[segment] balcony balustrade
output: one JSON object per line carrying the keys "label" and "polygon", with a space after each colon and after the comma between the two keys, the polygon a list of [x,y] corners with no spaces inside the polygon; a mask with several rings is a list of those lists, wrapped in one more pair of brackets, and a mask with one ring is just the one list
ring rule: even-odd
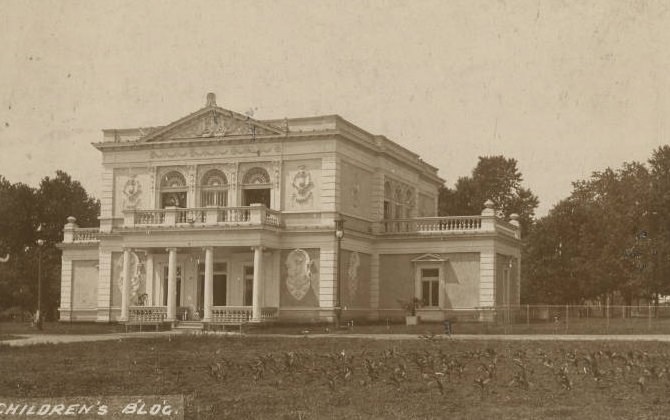
{"label": "balcony balustrade", "polygon": [[[145,210],[125,210],[122,228],[148,228],[221,226],[226,227],[265,226],[276,228],[287,226],[291,227],[310,226],[332,227],[333,221],[320,212],[302,214],[296,219],[292,213],[284,215],[279,211],[269,209],[262,205],[254,205],[245,207],[170,208]],[[432,236],[466,234],[495,233],[514,238],[521,238],[517,218],[507,221],[494,215],[433,217],[428,217],[397,219],[386,219],[376,222],[348,215],[342,215],[347,230],[369,234],[386,236],[397,235],[428,235]],[[101,234],[98,228],[79,228],[72,218],[64,229],[64,243],[97,243]]]}
{"label": "balcony balustrade", "polygon": [[439,235],[452,234],[464,234],[487,233],[498,232],[511,237],[519,238],[519,231],[518,227],[509,222],[495,216],[450,216],[446,217],[432,217],[401,219],[385,219],[377,224],[377,232],[382,235],[407,234]]}
{"label": "balcony balustrade", "polygon": [[141,227],[177,227],[200,226],[233,225],[264,225],[277,227],[281,226],[281,212],[269,209],[262,205],[253,205],[246,207],[217,207],[195,208],[183,208],[169,207],[164,209],[142,210],[130,210],[124,211],[124,227],[128,228]]}

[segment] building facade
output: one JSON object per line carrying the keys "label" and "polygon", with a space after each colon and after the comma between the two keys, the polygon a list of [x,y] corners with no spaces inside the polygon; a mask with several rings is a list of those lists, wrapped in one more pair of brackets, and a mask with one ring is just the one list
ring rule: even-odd
{"label": "building facade", "polygon": [[218,107],[214,94],[208,94],[205,107],[164,127],[103,130],[103,140],[93,145],[102,152],[102,182],[100,228],[82,230],[71,217],[63,230],[60,320],[111,322],[144,319],[177,323],[184,320],[216,322],[238,319],[252,322],[279,321],[330,322],[337,316],[371,320],[404,317],[401,302],[418,298],[423,302],[418,315],[427,320],[442,320],[449,309],[483,320],[497,306],[519,303],[520,232],[517,220],[502,221],[488,202],[480,215],[437,217],[438,191],[443,182],[436,169],[405,148],[382,136],[371,134],[335,115],[277,120],[258,120]]}

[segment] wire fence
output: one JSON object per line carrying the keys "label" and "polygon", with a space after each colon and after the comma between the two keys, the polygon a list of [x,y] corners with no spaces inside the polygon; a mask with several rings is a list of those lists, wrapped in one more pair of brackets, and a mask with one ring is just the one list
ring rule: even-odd
{"label": "wire fence", "polygon": [[660,305],[640,305],[634,306],[612,305],[516,305],[482,309],[474,311],[452,310],[444,310],[444,319],[452,321],[455,332],[468,333],[513,334],[663,334],[670,334],[670,306]]}

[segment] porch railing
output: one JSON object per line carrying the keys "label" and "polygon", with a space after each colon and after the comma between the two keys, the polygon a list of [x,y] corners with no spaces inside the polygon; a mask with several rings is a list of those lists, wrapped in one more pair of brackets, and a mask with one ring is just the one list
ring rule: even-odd
{"label": "porch railing", "polygon": [[[250,306],[216,306],[212,308],[212,322],[219,323],[242,323],[249,322],[252,318],[253,308]],[[273,308],[265,307],[261,309],[261,321],[269,321],[277,319],[278,313],[278,308]]]}
{"label": "porch railing", "polygon": [[155,323],[164,322],[167,316],[167,306],[131,306],[129,309],[129,316],[128,318],[129,322],[138,323]]}

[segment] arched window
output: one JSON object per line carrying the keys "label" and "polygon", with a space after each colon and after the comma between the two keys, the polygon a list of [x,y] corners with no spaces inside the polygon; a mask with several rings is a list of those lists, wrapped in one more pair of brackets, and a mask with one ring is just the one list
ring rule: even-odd
{"label": "arched window", "polygon": [[205,173],[201,182],[201,200],[200,204],[202,207],[211,206],[218,206],[223,207],[227,206],[228,200],[228,182],[224,173],[216,169],[212,169]]}
{"label": "arched window", "polygon": [[160,202],[161,208],[172,207],[176,207],[185,208],[187,204],[187,186],[185,177],[178,171],[172,171],[167,173],[161,178],[160,185]]}
{"label": "arched window", "polygon": [[244,206],[248,206],[257,203],[263,204],[269,208],[271,203],[270,195],[272,186],[269,175],[266,170],[260,167],[255,167],[248,170],[243,177],[242,186],[242,201]]}
{"label": "arched window", "polygon": [[395,208],[395,218],[404,218],[403,205],[403,195],[402,190],[399,186],[395,192],[394,196]]}
{"label": "arched window", "polygon": [[243,179],[243,183],[245,186],[258,185],[270,184],[270,178],[266,170],[259,167],[255,167],[247,171]]}
{"label": "arched window", "polygon": [[384,201],[383,206],[384,204],[383,212],[384,210],[383,217],[385,219],[392,219],[392,206],[391,202],[392,198],[392,189],[390,184],[387,180],[384,184]]}
{"label": "arched window", "polygon": [[414,207],[414,193],[413,189],[409,188],[405,193],[405,201],[404,199],[405,207],[405,217],[407,218],[411,218],[411,214]]}

